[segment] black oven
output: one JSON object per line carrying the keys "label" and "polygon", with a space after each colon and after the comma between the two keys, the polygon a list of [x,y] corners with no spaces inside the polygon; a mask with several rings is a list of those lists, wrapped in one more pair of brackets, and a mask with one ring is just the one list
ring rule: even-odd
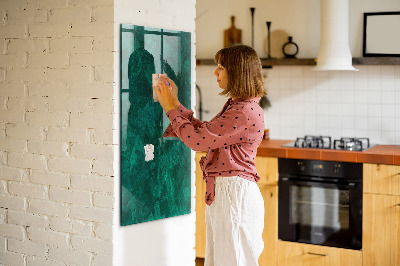
{"label": "black oven", "polygon": [[342,162],[309,160],[287,159],[279,158],[278,163],[279,180],[278,209],[278,238],[282,240],[328,246],[360,250],[362,246],[362,181],[363,170],[362,164]]}

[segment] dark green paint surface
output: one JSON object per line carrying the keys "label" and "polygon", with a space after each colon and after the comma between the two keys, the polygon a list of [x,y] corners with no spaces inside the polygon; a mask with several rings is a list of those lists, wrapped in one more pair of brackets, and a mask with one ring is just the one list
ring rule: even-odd
{"label": "dark green paint surface", "polygon": [[[191,34],[187,32],[159,29],[133,25],[121,24],[121,122],[121,147],[120,151],[121,159],[121,226],[191,213],[191,150],[182,143],[179,138],[160,138],[164,131],[170,123],[159,103],[153,100],[152,73],[166,73],[178,86],[178,97],[183,106],[191,106]],[[144,145],[152,144],[154,148],[154,159],[146,161]]]}

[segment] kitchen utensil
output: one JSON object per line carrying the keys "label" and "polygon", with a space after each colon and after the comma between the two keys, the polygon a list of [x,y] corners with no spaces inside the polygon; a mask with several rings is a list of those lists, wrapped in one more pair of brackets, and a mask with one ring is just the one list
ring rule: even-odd
{"label": "kitchen utensil", "polygon": [[271,23],[272,22],[268,21],[266,22],[268,35],[267,34],[268,46],[268,58],[271,58],[271,51],[270,47],[271,49],[270,40],[270,29]]}
{"label": "kitchen utensil", "polygon": [[236,28],[234,24],[235,22],[235,16],[231,16],[231,27],[228,29],[224,31],[224,48],[228,47],[234,44],[238,44],[242,42],[241,40],[242,34],[242,30]]}
{"label": "kitchen utensil", "polygon": [[252,23],[251,21],[252,25],[252,48],[254,48],[254,16],[255,8],[250,8],[251,14],[252,19],[251,17]]}

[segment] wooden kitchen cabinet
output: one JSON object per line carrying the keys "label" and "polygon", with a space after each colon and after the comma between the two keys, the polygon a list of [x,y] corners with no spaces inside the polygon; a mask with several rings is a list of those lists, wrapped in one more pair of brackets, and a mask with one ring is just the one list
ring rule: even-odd
{"label": "wooden kitchen cabinet", "polygon": [[376,265],[400,266],[400,196],[373,194],[366,193],[363,197],[364,210],[363,215],[363,266]]}
{"label": "wooden kitchen cabinet", "polygon": [[362,253],[361,251],[346,249],[322,246],[291,242],[283,241],[277,241],[277,266],[348,266],[362,266]]}
{"label": "wooden kitchen cabinet", "polygon": [[400,195],[400,166],[395,165],[373,164],[369,164],[365,163],[363,166],[363,193],[373,193],[389,195]]}
{"label": "wooden kitchen cabinet", "polygon": [[393,165],[373,164],[364,164],[363,171],[364,181],[363,190],[364,188],[363,201],[363,265],[368,266],[381,265],[400,266],[400,166]]}
{"label": "wooden kitchen cabinet", "polygon": [[262,237],[264,242],[264,249],[259,259],[259,266],[267,266],[276,265],[276,248],[277,238],[277,229],[278,195],[278,186],[259,185],[260,190],[262,194],[264,201],[264,207],[265,211],[264,220],[264,228]]}
{"label": "wooden kitchen cabinet", "polygon": [[201,258],[205,258],[206,233],[205,220],[205,211],[206,205],[204,201],[205,197],[206,188],[205,183],[203,180],[203,174],[199,166],[199,162],[202,156],[206,156],[206,152],[197,152],[195,156],[196,165],[195,172],[196,178],[195,182],[196,190],[196,208],[195,206],[196,212],[196,232],[195,241],[196,257]]}
{"label": "wooden kitchen cabinet", "polygon": [[[263,234],[264,246],[264,250],[259,259],[259,266],[275,265],[276,244],[277,238],[277,199],[278,163],[277,158],[257,156],[255,160],[257,170],[261,177],[260,181],[258,183],[259,187],[264,199],[265,214],[264,219],[264,229]],[[203,174],[199,166],[199,162],[202,156],[206,156],[206,152],[197,152],[195,157],[196,163],[196,235],[196,257],[205,258],[206,231],[205,224],[205,211],[206,205],[204,201],[205,189],[205,183],[203,180]]]}
{"label": "wooden kitchen cabinet", "polygon": [[257,171],[261,177],[259,181],[258,182],[259,185],[277,185],[278,183],[278,158],[260,156],[256,156],[255,161]]}

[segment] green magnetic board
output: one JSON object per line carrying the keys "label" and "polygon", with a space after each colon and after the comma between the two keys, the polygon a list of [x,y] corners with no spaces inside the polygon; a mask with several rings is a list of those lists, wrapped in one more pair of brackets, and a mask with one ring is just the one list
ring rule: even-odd
{"label": "green magnetic board", "polygon": [[144,27],[135,25],[121,24],[120,31],[120,40],[121,96],[120,120],[121,130],[120,134],[121,140],[120,152],[121,186],[120,201],[122,226],[191,213],[191,151],[178,137],[166,138],[160,138],[170,123],[160,104],[153,99],[152,73],[164,73],[175,82],[178,87],[178,98],[185,107],[191,107],[191,32],[186,32]]}

